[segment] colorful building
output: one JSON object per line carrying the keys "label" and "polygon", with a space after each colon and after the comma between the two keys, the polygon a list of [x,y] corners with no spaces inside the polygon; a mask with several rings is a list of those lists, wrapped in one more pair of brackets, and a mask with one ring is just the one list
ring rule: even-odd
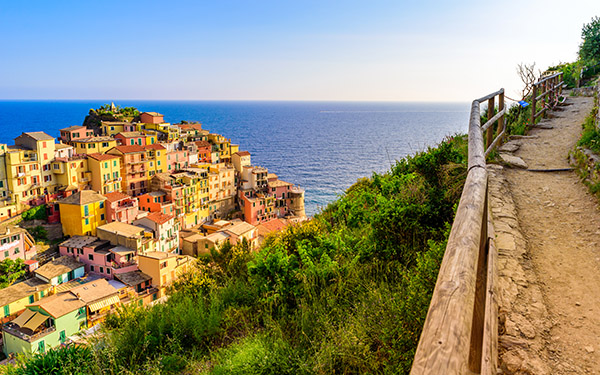
{"label": "colorful building", "polygon": [[165,147],[159,144],[154,144],[145,146],[146,152],[148,171],[148,178],[151,179],[155,174],[160,173],[166,172],[167,166],[167,152]]}
{"label": "colorful building", "polygon": [[0,289],[0,311],[1,323],[5,323],[16,318],[17,315],[25,309],[27,305],[39,300],[42,298],[51,294],[53,290],[53,285],[35,277],[22,282],[16,283],[10,286]]}
{"label": "colorful building", "polygon": [[84,154],[76,154],[69,157],[58,157],[53,160],[51,164],[51,168],[58,191],[91,190],[92,186],[92,175],[89,169],[87,156]]}
{"label": "colorful building", "polygon": [[139,226],[146,228],[153,233],[154,238],[156,239],[155,250],[166,252],[177,252],[179,247],[179,222],[175,220],[175,216],[164,214],[160,212],[154,212],[135,220],[133,224]]}
{"label": "colorful building", "polygon": [[103,195],[107,198],[106,203],[106,218],[108,223],[115,221],[125,222],[131,224],[137,217],[139,213],[139,207],[138,198],[127,195],[118,191],[108,193]]}
{"label": "colorful building", "polygon": [[72,257],[62,256],[45,264],[34,271],[34,275],[39,279],[54,286],[62,284],[75,279],[83,277],[85,272],[85,265]]}
{"label": "colorful building", "polygon": [[66,128],[60,129],[60,140],[65,143],[69,144],[71,141],[80,139],[85,138],[89,138],[94,136],[94,131],[84,126],[77,125],[71,126]]}
{"label": "colorful building", "polygon": [[134,250],[136,255],[142,254],[150,251],[154,251],[154,239],[151,232],[147,232],[145,228],[116,221],[98,227],[98,238],[110,241],[111,245],[122,246]]}
{"label": "colorful building", "polygon": [[36,254],[36,248],[34,239],[26,230],[15,226],[2,226],[0,229],[0,261],[7,259],[15,260],[19,258],[25,260],[32,259]]}
{"label": "colorful building", "polygon": [[100,193],[105,194],[116,192],[120,192],[122,187],[121,164],[121,157],[117,155],[107,154],[100,154],[97,153],[88,155],[88,165],[91,177],[91,189]]}
{"label": "colorful building", "polygon": [[95,137],[84,138],[71,141],[71,143],[75,148],[75,152],[78,154],[89,154],[98,153],[102,154],[106,152],[117,145],[116,140],[109,136],[93,136]]}
{"label": "colorful building", "polygon": [[165,296],[166,287],[172,283],[182,273],[189,270],[193,264],[194,258],[184,255],[178,255],[160,251],[158,252],[151,252],[138,256],[138,268],[144,273],[152,277],[152,286],[159,290],[158,295],[159,298]]}
{"label": "colorful building", "polygon": [[60,211],[60,222],[61,220],[64,235],[68,236],[81,235],[96,235],[96,229],[100,226],[106,223],[106,214],[105,203],[106,197],[91,190],[83,190],[59,201]]}
{"label": "colorful building", "polygon": [[108,151],[108,154],[116,155],[121,158],[121,175],[123,179],[122,186],[122,191],[131,196],[136,196],[147,192],[148,182],[148,172],[146,151],[143,147],[136,145],[130,145],[126,146],[117,146]]}
{"label": "colorful building", "polygon": [[124,132],[131,132],[136,130],[136,126],[129,122],[102,121],[101,126],[102,134],[106,136],[113,136],[119,133]]}
{"label": "colorful building", "polygon": [[168,215],[176,215],[175,208],[175,204],[171,201],[167,201],[167,194],[163,191],[152,191],[137,197],[139,201],[139,206],[141,211],[152,212],[159,212]]}
{"label": "colorful building", "polygon": [[118,145],[131,145],[146,146],[146,135],[140,132],[135,131],[133,132],[121,132],[113,136],[116,141]]}

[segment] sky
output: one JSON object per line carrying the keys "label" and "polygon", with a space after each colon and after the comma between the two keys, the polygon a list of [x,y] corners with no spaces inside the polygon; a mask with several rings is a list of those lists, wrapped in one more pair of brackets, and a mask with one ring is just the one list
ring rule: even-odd
{"label": "sky", "polygon": [[549,66],[576,60],[583,25],[600,14],[600,2],[596,0],[415,1],[397,0],[340,1],[232,0],[160,1],[144,0],[94,1],[33,0],[26,2],[9,0],[0,2],[0,100],[25,99],[79,99],[246,100],[408,101],[435,101],[452,102],[469,101],[504,87],[508,96],[519,96],[522,84],[516,72],[518,63],[535,63],[542,71]]}

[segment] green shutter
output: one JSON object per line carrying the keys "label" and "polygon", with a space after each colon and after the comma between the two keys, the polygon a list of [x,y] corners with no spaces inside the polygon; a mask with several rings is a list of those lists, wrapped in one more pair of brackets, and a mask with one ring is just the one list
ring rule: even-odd
{"label": "green shutter", "polygon": [[45,352],[45,344],[43,340],[41,340],[38,344],[38,352],[43,353]]}
{"label": "green shutter", "polygon": [[4,316],[6,317],[10,315],[10,309],[9,305],[5,305],[4,308]]}
{"label": "green shutter", "polygon": [[63,331],[60,331],[59,336],[60,342],[63,343],[66,341],[66,335],[65,330],[61,330]]}

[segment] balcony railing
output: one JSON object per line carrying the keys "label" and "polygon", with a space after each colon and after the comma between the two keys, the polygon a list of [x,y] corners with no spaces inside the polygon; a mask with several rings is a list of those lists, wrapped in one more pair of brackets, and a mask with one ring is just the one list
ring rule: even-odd
{"label": "balcony railing", "polygon": [[45,328],[40,331],[30,335],[22,331],[19,326],[10,322],[3,325],[2,330],[6,332],[23,340],[30,342],[34,341],[56,330],[55,326]]}

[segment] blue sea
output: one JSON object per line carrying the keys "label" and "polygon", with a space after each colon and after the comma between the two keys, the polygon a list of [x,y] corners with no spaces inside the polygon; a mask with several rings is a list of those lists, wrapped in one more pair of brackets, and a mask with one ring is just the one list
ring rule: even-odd
{"label": "blue sea", "polygon": [[[470,105],[465,103],[319,102],[204,101],[134,101],[125,100],[114,103],[123,106],[133,106],[143,111],[155,111],[164,114],[166,122],[175,123],[184,120],[201,122],[205,129],[221,134],[251,153],[253,165],[264,166],[284,180],[298,185],[305,189],[307,215],[313,215],[341,194],[360,177],[371,176],[373,172],[384,172],[399,159],[437,144],[446,136],[467,131]],[[109,102],[101,101],[0,101],[0,142],[12,144],[15,137],[26,131],[44,131],[57,138],[59,128],[81,124],[90,109]]]}

